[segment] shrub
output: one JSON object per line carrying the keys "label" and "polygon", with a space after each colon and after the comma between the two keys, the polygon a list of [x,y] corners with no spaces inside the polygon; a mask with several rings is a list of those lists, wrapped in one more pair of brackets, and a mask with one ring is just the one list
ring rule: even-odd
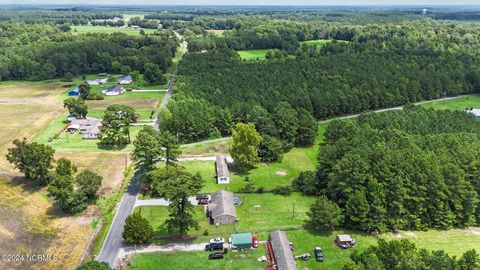
{"label": "shrub", "polygon": [[274,194],[286,196],[290,195],[293,191],[293,188],[291,186],[287,185],[285,186],[277,186],[276,188],[272,189],[272,191]]}

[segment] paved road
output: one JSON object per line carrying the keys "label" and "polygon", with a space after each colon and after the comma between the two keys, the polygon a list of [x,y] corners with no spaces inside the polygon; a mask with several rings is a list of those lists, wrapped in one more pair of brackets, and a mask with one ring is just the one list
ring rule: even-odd
{"label": "paved road", "polygon": [[100,253],[95,260],[106,262],[113,268],[114,268],[117,257],[123,241],[122,239],[122,235],[126,218],[133,212],[138,194],[140,190],[142,180],[144,176],[143,171],[137,170],[131,180],[123,196],[115,216],[103,245]]}
{"label": "paved road", "polygon": [[188,44],[185,40],[183,43],[183,48],[178,61],[175,71],[173,72],[171,77],[168,83],[168,88],[166,93],[159,107],[159,109],[156,114],[156,117],[154,127],[157,131],[160,129],[159,124],[159,119],[158,115],[161,109],[167,106],[169,101],[171,98],[173,93],[173,89],[177,75],[178,71],[178,67],[179,63],[183,57],[183,56],[187,50]]}

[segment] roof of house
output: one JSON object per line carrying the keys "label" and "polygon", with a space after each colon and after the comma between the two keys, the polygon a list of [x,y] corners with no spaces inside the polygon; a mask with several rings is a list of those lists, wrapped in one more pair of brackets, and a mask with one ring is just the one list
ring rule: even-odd
{"label": "roof of house", "polygon": [[217,155],[216,158],[216,167],[217,177],[228,177],[229,175],[228,167],[226,161],[225,156],[221,155]]}
{"label": "roof of house", "polygon": [[343,235],[337,235],[337,237],[338,241],[343,242],[351,242],[352,240],[351,236],[349,235],[341,234]]}
{"label": "roof of house", "polygon": [[211,202],[208,207],[208,208],[211,213],[211,218],[215,218],[222,215],[228,215],[236,217],[236,209],[234,205],[233,197],[233,193],[223,190],[219,190],[211,195]]}
{"label": "roof of house", "polygon": [[78,85],[77,87],[71,89],[67,92],[79,92],[80,91]]}
{"label": "roof of house", "polygon": [[277,268],[279,270],[291,270],[298,269],[290,246],[290,243],[285,232],[285,231],[276,230],[270,234],[270,242],[272,246]]}
{"label": "roof of house", "polygon": [[119,80],[124,81],[124,80],[127,81],[131,81],[132,80],[132,76],[128,75],[123,77]]}
{"label": "roof of house", "polygon": [[252,244],[252,234],[250,233],[239,233],[235,234],[231,234],[232,244],[233,245],[245,245]]}
{"label": "roof of house", "polygon": [[124,90],[124,88],[122,86],[118,85],[114,85],[110,87],[109,87],[103,90],[106,92],[120,92]]}
{"label": "roof of house", "polygon": [[[100,132],[101,121],[99,119],[91,117],[87,117],[83,119],[72,119],[68,128],[74,128],[84,130],[83,134],[84,133],[88,133],[99,134]],[[78,127],[78,128],[75,127],[79,126]]]}

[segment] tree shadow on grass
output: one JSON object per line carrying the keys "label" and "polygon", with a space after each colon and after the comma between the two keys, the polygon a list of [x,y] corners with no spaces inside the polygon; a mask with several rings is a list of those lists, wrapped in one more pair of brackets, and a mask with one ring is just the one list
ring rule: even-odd
{"label": "tree shadow on grass", "polygon": [[40,186],[35,184],[32,182],[26,179],[25,178],[25,177],[16,176],[11,178],[11,181],[7,182],[7,185],[11,187],[16,187],[20,186],[24,192],[26,192],[30,194],[40,191],[43,187]]}
{"label": "tree shadow on grass", "polygon": [[104,145],[99,142],[97,145],[98,149],[102,150],[113,151],[117,151],[124,150],[128,145],[128,144],[116,146],[108,145]]}

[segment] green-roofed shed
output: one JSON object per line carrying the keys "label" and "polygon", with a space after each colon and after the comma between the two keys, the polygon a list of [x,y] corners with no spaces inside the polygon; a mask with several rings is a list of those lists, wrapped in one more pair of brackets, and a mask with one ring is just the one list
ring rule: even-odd
{"label": "green-roofed shed", "polygon": [[250,233],[236,233],[238,234],[233,234],[231,235],[232,247],[234,249],[247,249],[252,247],[252,234]]}

